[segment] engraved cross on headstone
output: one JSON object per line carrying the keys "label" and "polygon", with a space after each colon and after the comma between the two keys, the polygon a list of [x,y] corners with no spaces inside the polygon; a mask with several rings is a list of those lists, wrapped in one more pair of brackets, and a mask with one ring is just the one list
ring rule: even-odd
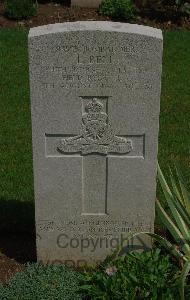
{"label": "engraved cross on headstone", "polygon": [[67,133],[60,138],[56,146],[56,151],[63,155],[80,153],[82,157],[82,172],[83,176],[82,181],[82,196],[83,200],[82,207],[82,214],[89,215],[102,215],[107,214],[107,194],[108,172],[108,159],[110,155],[125,155],[129,153],[133,150],[133,145],[132,140],[125,137],[117,136],[114,132],[108,116],[108,100],[94,97],[88,98],[84,97],[82,100],[82,112],[81,133],[78,135],[68,137]]}

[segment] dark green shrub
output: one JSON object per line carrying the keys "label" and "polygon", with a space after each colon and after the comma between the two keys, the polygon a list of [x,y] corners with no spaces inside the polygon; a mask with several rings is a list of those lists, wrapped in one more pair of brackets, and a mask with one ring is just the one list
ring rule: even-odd
{"label": "dark green shrub", "polygon": [[42,300],[82,300],[82,295],[77,292],[79,290],[79,286],[81,279],[81,274],[66,267],[62,266],[44,266],[37,264],[28,265],[24,271],[16,274],[10,281],[8,285],[4,286],[0,285],[0,299],[3,300]]}
{"label": "dark green shrub", "polygon": [[175,7],[177,11],[182,12],[180,13],[185,14],[189,16],[190,16],[190,1],[188,0],[170,0],[168,4],[168,0],[162,0],[163,2],[163,4],[167,5],[169,4],[174,7]]}
{"label": "dark green shrub", "polygon": [[146,9],[152,9],[156,10],[161,9],[167,11],[168,11],[169,15],[172,16],[172,13],[174,17],[176,14],[176,12],[190,16],[190,0],[145,0],[139,1],[141,0],[136,0],[138,8],[141,10]]}
{"label": "dark green shrub", "polygon": [[190,16],[190,3],[186,2],[184,4],[183,2],[181,6],[180,7],[180,11],[185,14],[189,16]]}
{"label": "dark green shrub", "polygon": [[135,7],[132,2],[131,0],[104,0],[100,6],[99,9],[100,14],[108,16],[114,18],[114,19],[127,20],[133,19],[135,15]]}
{"label": "dark green shrub", "polygon": [[[136,2],[138,3],[137,5],[140,9],[147,8],[151,8],[149,9],[154,8],[156,8],[162,5],[163,0],[140,0]],[[169,0],[165,0],[167,1]]]}
{"label": "dark green shrub", "polygon": [[84,285],[80,288],[89,295],[90,299],[119,300],[132,300],[130,299],[138,300],[142,299],[161,300],[171,300],[180,299],[178,292],[177,285],[178,274],[179,270],[167,255],[163,255],[159,249],[154,250],[141,253],[132,252],[124,256],[117,257],[115,260],[112,260],[93,272],[85,276],[84,281]]}
{"label": "dark green shrub", "polygon": [[20,19],[26,19],[36,14],[37,10],[37,1],[31,0],[5,0],[5,14],[8,18],[13,19],[19,20]]}

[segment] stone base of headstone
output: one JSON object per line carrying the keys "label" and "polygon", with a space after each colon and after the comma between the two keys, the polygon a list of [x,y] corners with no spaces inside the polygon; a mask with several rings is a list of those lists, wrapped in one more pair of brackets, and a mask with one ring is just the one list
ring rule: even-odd
{"label": "stone base of headstone", "polygon": [[71,0],[71,6],[74,7],[81,7],[94,8],[98,8],[102,1],[103,0]]}

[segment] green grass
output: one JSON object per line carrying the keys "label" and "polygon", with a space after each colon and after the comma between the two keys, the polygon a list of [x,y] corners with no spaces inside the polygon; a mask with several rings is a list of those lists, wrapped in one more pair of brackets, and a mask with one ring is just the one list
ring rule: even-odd
{"label": "green grass", "polygon": [[53,299],[60,300],[82,300],[82,294],[78,292],[80,287],[80,282],[82,279],[82,275],[75,271],[64,266],[44,266],[37,264],[32,264],[27,266],[23,272],[18,273],[9,281],[8,285],[4,286],[0,284],[0,299],[3,300],[53,300]]}
{"label": "green grass", "polygon": [[164,33],[164,46],[163,65],[162,88],[160,123],[159,148],[159,152],[158,159],[164,173],[167,172],[168,167],[176,162],[182,169],[189,184],[190,182],[190,74],[189,70],[190,64],[190,31],[174,31]]}
{"label": "green grass", "polygon": [[0,229],[11,228],[15,228],[19,225],[19,230],[26,225],[26,227],[33,222],[33,207],[32,202],[34,198],[33,193],[32,151],[31,140],[31,124],[29,98],[28,60],[27,55],[27,31],[6,29],[7,30],[0,30],[0,79],[0,128],[0,208],[1,216]]}
{"label": "green grass", "polygon": [[[190,51],[189,47],[190,41],[190,31],[173,31],[164,33],[164,44],[163,63],[162,88],[160,123],[159,146],[158,160],[162,170],[168,181],[169,177],[169,167],[174,167],[176,164],[182,172],[188,186],[190,183],[190,75],[189,71],[190,61]],[[160,186],[158,186],[157,193],[157,197],[164,199]]]}
{"label": "green grass", "polygon": [[[1,123],[0,130],[0,202],[1,220],[0,229],[8,227],[14,230],[23,226],[32,225],[34,221],[33,188],[32,157],[31,134],[30,104],[29,99],[28,65],[27,48],[27,31],[23,30],[3,29],[0,32],[0,119]],[[190,158],[188,150],[190,138],[190,77],[189,73],[190,59],[190,32],[186,31],[164,32],[164,46],[163,67],[162,90],[160,125],[159,148],[159,161],[163,171],[167,173],[168,166],[175,162],[179,163],[182,167],[189,184],[190,182]]]}

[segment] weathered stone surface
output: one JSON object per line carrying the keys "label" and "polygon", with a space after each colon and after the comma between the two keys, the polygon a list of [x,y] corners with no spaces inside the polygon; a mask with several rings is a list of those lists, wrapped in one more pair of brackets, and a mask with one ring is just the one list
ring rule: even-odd
{"label": "weathered stone surface", "polygon": [[[145,231],[153,231],[154,223],[154,208],[156,185],[156,169],[159,120],[162,44],[162,35],[160,30],[142,26],[107,22],[77,22],[44,26],[31,29],[29,35],[30,80],[33,138],[33,154],[36,212],[37,244],[38,259],[48,263],[57,261],[71,263],[93,262],[101,260],[122,241],[128,232]],[[139,248],[146,241],[133,241],[133,247]]]}
{"label": "weathered stone surface", "polygon": [[103,0],[71,0],[71,6],[76,7],[83,7],[94,8],[98,8],[102,1]]}

